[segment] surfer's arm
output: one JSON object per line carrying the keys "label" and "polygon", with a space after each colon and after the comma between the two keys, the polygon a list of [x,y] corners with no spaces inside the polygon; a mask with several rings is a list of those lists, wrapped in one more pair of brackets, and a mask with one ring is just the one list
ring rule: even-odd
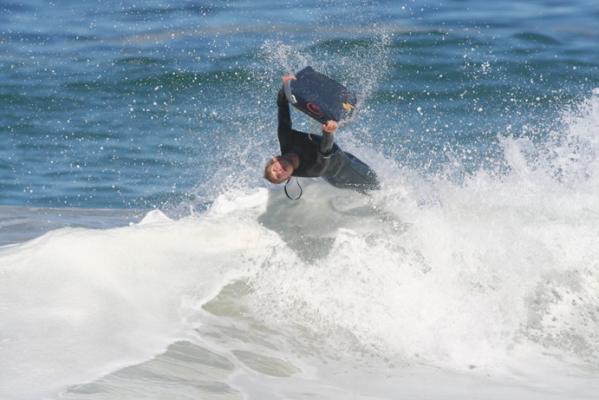
{"label": "surfer's arm", "polygon": [[[279,92],[277,97],[278,115],[278,137],[282,155],[289,151],[293,146],[293,137],[292,124],[290,115],[289,104],[284,91],[283,86]],[[293,75],[288,75],[282,78],[284,85],[288,80],[295,79]]]}
{"label": "surfer's arm", "polygon": [[337,123],[334,121],[327,121],[327,123],[323,125],[322,135],[320,139],[318,150],[314,164],[311,169],[316,176],[321,176],[327,174],[327,171],[331,162],[331,155],[333,154],[334,144],[334,133],[337,128]]}
{"label": "surfer's arm", "polygon": [[327,123],[323,125],[322,136],[320,143],[319,150],[321,155],[326,156],[330,155],[332,151],[334,143],[334,133],[337,128],[337,122],[330,120],[332,121],[327,121]]}
{"label": "surfer's arm", "polygon": [[277,99],[278,111],[278,130],[277,128],[278,138],[281,150],[281,154],[285,153],[291,149],[293,145],[293,137],[292,126],[288,102],[285,96],[283,89],[282,88],[279,92]]}

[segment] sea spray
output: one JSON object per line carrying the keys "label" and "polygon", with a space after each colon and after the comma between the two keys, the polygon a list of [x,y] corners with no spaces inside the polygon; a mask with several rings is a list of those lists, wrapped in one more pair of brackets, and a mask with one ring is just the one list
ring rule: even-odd
{"label": "sea spray", "polygon": [[[446,175],[424,178],[416,174],[404,176],[400,188],[385,181],[383,193],[374,194],[372,206],[393,216],[405,228],[397,231],[377,212],[364,216],[359,225],[339,226],[325,253],[316,260],[297,258],[291,250],[293,246],[278,248],[252,282],[255,312],[274,326],[283,323],[311,331],[327,343],[323,353],[341,353],[360,349],[378,354],[396,354],[400,359],[466,369],[473,365],[495,369],[509,364],[516,348],[541,345],[551,355],[567,354],[596,366],[599,343],[597,335],[599,232],[599,204],[594,189],[596,170],[597,96],[593,95],[579,106],[563,113],[563,128],[540,143],[519,139],[502,139],[508,172],[498,173],[482,170],[457,183],[447,180]],[[319,192],[309,208],[320,215],[323,224],[330,225],[335,218],[326,210],[327,196]],[[340,194],[333,194],[328,202],[336,202]],[[539,156],[530,158],[532,150]]]}

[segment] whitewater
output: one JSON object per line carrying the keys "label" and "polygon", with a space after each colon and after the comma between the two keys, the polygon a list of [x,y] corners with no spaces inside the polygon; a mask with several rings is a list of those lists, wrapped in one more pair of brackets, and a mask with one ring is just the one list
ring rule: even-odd
{"label": "whitewater", "polygon": [[[383,189],[367,196],[329,187],[323,182],[306,182],[304,198],[294,203],[277,188],[235,188],[219,196],[207,209],[172,219],[159,210],[149,211],[140,221],[113,228],[59,228],[34,239],[0,247],[0,396],[5,399],[62,398],[202,398],[297,399],[306,397],[380,399],[405,396],[432,399],[480,398],[592,399],[599,389],[599,264],[598,135],[599,121],[599,89],[585,100],[562,111],[561,128],[539,142],[506,136],[501,139],[503,168],[466,174],[456,182],[457,164],[434,176],[424,176],[379,155],[374,167],[382,173]],[[371,149],[355,147],[356,155],[368,155]]]}
{"label": "whitewater", "polygon": [[[599,63],[596,1],[442,1],[247,1],[225,2],[165,1],[47,2],[30,0],[0,5],[0,400],[107,399],[448,399],[596,399],[599,388]],[[275,102],[281,75],[309,65],[331,76],[359,94],[356,118],[338,129],[337,144],[368,163],[380,177],[382,189],[365,194],[337,189],[318,179],[299,179],[304,195],[296,202],[262,178],[264,163],[277,152]],[[317,133],[321,126],[292,110],[294,128]]]}

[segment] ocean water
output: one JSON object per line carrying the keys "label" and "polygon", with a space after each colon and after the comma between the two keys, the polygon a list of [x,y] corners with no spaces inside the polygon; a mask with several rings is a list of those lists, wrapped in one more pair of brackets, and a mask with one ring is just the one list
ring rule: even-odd
{"label": "ocean water", "polygon": [[[599,5],[595,0],[401,1],[70,1],[52,2],[0,0],[0,398],[5,399],[508,399],[596,399],[599,387]],[[333,76],[359,94],[358,118],[339,128],[337,142],[372,166],[381,178],[382,189],[367,195],[332,188],[320,180],[302,179],[303,199],[294,202],[262,178],[263,162],[277,152],[275,99],[281,75],[308,65]],[[317,124],[294,111],[294,127],[317,133]]]}

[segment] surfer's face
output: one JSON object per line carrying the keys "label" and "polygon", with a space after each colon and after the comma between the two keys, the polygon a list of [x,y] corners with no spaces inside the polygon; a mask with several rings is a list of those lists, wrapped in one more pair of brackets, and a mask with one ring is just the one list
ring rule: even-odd
{"label": "surfer's face", "polygon": [[284,157],[278,156],[272,158],[267,164],[265,171],[265,178],[273,183],[281,183],[288,179],[292,174],[294,169],[292,163]]}

